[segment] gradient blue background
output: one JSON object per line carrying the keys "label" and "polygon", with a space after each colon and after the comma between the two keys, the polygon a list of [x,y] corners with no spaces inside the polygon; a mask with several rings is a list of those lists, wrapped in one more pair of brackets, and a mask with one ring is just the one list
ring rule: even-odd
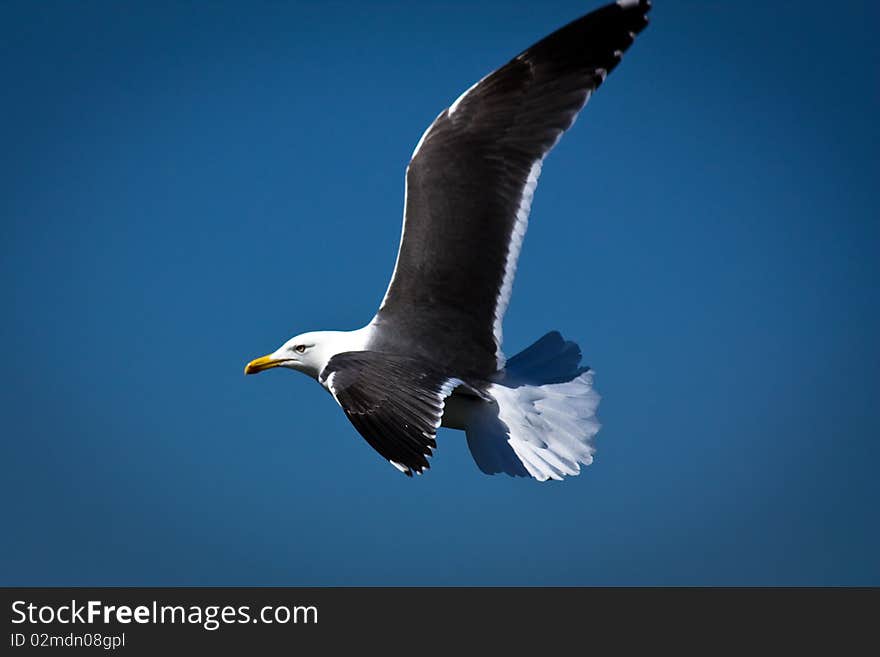
{"label": "gradient blue background", "polygon": [[874,2],[659,2],[649,26],[546,163],[505,329],[506,351],[512,354],[552,328],[581,343],[603,396],[597,461],[578,478],[551,485],[479,474],[459,433],[443,431],[430,473],[413,481],[398,474],[362,441],[326,392],[301,375],[278,371],[244,379],[243,364],[303,330],[358,327],[370,320],[390,277],[399,236],[404,167],[423,129],[462,89],[546,33],[598,5],[594,2],[366,3],[4,3],[0,5],[2,265],[0,499],[0,583],[8,585],[743,584],[879,584],[880,334],[878,187],[878,5]]}

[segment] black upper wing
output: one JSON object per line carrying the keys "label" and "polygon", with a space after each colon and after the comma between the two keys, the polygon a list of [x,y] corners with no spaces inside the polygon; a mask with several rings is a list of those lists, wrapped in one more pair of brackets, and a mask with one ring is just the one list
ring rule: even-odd
{"label": "black upper wing", "polygon": [[376,319],[398,343],[403,339],[432,359],[442,354],[446,368],[464,376],[487,376],[503,365],[501,350],[501,320],[506,309],[531,200],[542,160],[572,123],[591,94],[619,62],[622,54],[646,25],[650,2],[634,0],[603,7],[556,31],[480,81],[439,116],[424,134],[407,169],[404,229],[394,274]]}
{"label": "black upper wing", "polygon": [[428,363],[408,357],[383,353],[361,351],[336,354],[329,362],[320,375],[320,380],[330,391],[356,429],[376,451],[409,476],[429,467],[428,459],[436,445],[435,435],[443,414],[444,400],[460,382],[444,375]]}

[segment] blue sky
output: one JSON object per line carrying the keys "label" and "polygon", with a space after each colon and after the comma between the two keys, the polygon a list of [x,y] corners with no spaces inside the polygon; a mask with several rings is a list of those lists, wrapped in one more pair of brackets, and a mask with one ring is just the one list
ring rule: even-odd
{"label": "blue sky", "polygon": [[552,328],[581,343],[603,397],[597,461],[578,478],[552,485],[480,475],[459,432],[444,431],[429,474],[413,480],[402,477],[365,445],[324,390],[299,374],[277,371],[244,379],[243,364],[303,330],[358,327],[370,320],[387,285],[399,237],[405,163],[423,130],[443,107],[477,79],[553,29],[598,5],[590,2],[376,3],[3,3],[0,13],[4,93],[0,163],[2,354],[0,469],[0,583],[22,585],[357,585],[880,584],[878,345],[880,310],[876,192],[879,170],[876,2],[658,2],[648,27],[545,164],[505,326],[506,351],[512,354]]}

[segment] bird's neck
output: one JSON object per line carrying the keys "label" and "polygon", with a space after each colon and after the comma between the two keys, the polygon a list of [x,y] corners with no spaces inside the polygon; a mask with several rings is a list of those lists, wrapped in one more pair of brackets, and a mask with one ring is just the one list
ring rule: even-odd
{"label": "bird's neck", "polygon": [[351,331],[322,331],[315,334],[319,338],[314,348],[314,352],[308,368],[301,370],[316,379],[334,356],[340,353],[365,350],[369,342],[373,326],[368,325],[363,328]]}

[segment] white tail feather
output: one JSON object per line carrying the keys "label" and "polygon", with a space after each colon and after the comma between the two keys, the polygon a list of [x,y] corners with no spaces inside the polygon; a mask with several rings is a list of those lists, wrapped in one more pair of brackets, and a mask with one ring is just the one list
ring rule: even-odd
{"label": "white tail feather", "polygon": [[487,391],[496,404],[474,404],[470,409],[465,428],[469,447],[480,469],[487,473],[503,472],[515,476],[530,476],[541,481],[579,474],[581,466],[592,463],[594,450],[592,442],[600,427],[596,414],[600,398],[593,388],[593,374],[591,370],[579,367],[580,350],[575,343],[565,341],[557,332],[551,332],[510,360],[496,382],[490,385]]}
{"label": "white tail feather", "polygon": [[494,383],[489,391],[498,403],[498,419],[508,428],[507,443],[532,477],[541,481],[579,474],[581,465],[592,464],[594,448],[591,441],[601,427],[595,415],[600,396],[592,389],[592,371],[586,371],[568,383],[510,388]]}

